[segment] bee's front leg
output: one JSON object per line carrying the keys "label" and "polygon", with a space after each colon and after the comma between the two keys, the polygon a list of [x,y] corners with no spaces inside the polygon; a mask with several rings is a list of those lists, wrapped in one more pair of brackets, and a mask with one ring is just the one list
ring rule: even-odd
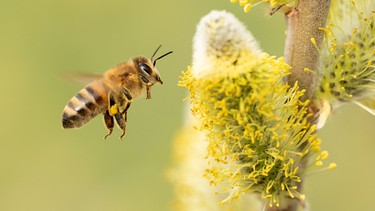
{"label": "bee's front leg", "polygon": [[151,94],[150,87],[151,87],[148,83],[146,86],[146,91],[147,95],[146,99],[151,99]]}
{"label": "bee's front leg", "polygon": [[146,89],[147,95],[146,99],[151,99],[151,94],[150,90],[151,84],[148,79],[144,76],[143,75],[139,75],[142,81],[146,83]]}

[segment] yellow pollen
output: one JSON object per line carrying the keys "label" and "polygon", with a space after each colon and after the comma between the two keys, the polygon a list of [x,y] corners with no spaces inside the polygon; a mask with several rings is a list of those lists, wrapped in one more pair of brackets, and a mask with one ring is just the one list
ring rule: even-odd
{"label": "yellow pollen", "polygon": [[244,12],[247,13],[251,10],[252,7],[250,3],[247,3],[244,7]]}
{"label": "yellow pollen", "polygon": [[327,151],[322,151],[320,156],[322,160],[326,160],[327,159],[329,154],[328,153]]}
{"label": "yellow pollen", "polygon": [[311,42],[315,45],[316,45],[316,40],[313,38],[311,38]]}
{"label": "yellow pollen", "polygon": [[112,106],[111,105],[109,112],[111,116],[113,116],[119,113],[119,110],[117,104],[116,104]]}
{"label": "yellow pollen", "polygon": [[330,163],[328,167],[329,169],[333,169],[337,167],[337,164],[335,163]]}
{"label": "yellow pollen", "polygon": [[240,0],[239,2],[240,6],[245,6],[248,2],[248,0]]}

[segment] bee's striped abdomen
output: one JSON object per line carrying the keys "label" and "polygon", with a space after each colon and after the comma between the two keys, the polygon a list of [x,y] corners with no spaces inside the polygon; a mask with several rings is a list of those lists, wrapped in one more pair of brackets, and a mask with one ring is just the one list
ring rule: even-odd
{"label": "bee's striped abdomen", "polygon": [[108,87],[104,83],[94,82],[78,92],[68,103],[65,107],[63,113],[62,120],[62,124],[63,128],[76,128],[82,126],[94,117],[100,113],[103,113],[107,108],[108,98],[107,100]]}

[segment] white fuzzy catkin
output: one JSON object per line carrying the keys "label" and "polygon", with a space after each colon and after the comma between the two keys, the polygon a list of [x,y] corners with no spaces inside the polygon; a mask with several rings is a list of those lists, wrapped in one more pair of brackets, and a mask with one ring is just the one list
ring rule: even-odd
{"label": "white fuzzy catkin", "polygon": [[[250,51],[255,54],[261,54],[262,52],[256,41],[252,35],[240,21],[233,15],[225,11],[212,11],[201,19],[197,27],[197,31],[193,41],[193,73],[197,78],[205,75],[204,71],[211,69],[211,64],[219,58],[222,57],[236,57],[236,55],[232,55],[233,52]],[[200,72],[195,72],[200,69]]]}

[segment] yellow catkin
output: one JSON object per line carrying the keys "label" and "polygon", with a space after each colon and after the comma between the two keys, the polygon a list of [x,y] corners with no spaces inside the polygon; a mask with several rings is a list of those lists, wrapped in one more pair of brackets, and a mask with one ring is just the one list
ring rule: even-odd
{"label": "yellow catkin", "polygon": [[[210,162],[205,174],[211,184],[223,188],[230,195],[220,203],[226,203],[248,192],[258,193],[269,202],[270,206],[277,206],[285,195],[302,198],[303,194],[297,191],[296,184],[300,183],[307,171],[298,169],[310,157],[315,158],[320,155],[320,141],[316,135],[316,126],[309,123],[308,102],[300,99],[306,93],[298,88],[298,83],[289,86],[282,79],[290,73],[290,66],[285,63],[283,58],[276,58],[262,52],[255,40],[242,23],[231,14],[223,11],[213,11],[201,19],[198,25],[194,40],[193,64],[182,75],[179,85],[187,88],[190,94],[191,111],[199,122],[198,128],[206,135],[208,141],[207,158]],[[314,164],[316,169],[323,164],[320,160]]]}

